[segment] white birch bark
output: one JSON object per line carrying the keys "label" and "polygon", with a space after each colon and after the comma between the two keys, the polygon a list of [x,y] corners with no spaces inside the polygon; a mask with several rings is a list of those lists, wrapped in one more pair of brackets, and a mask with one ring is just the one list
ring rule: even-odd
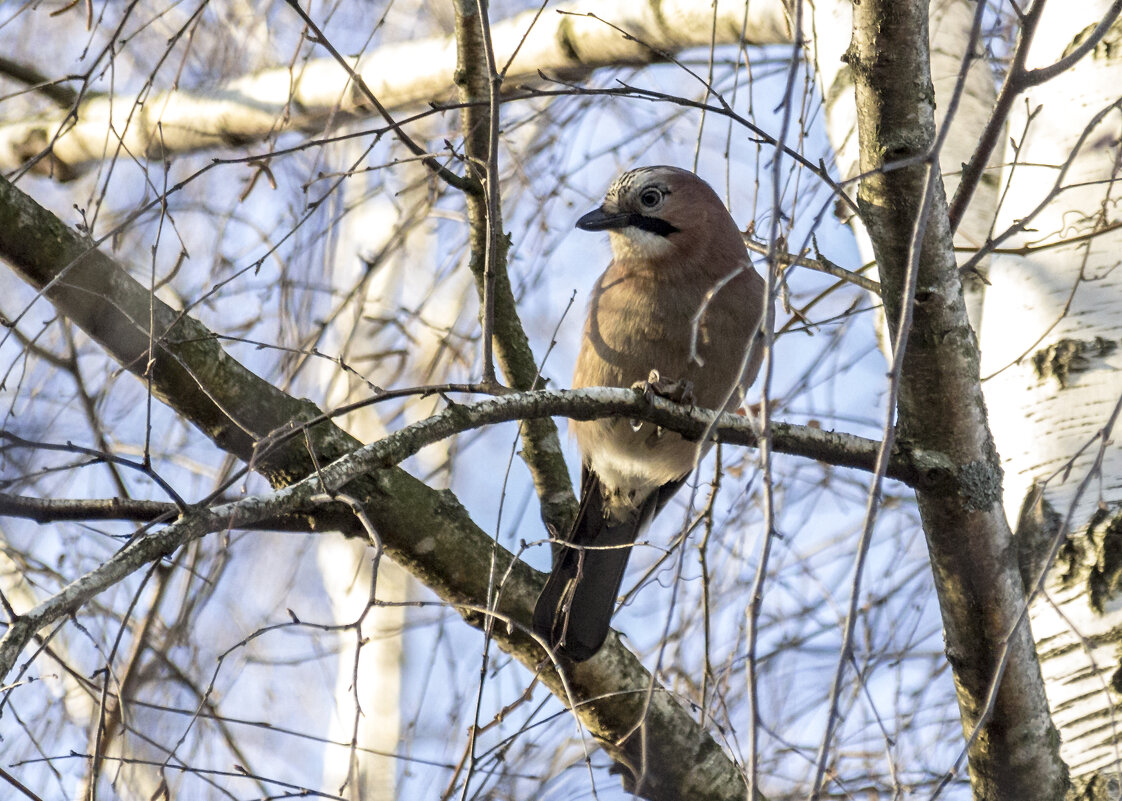
{"label": "white birch bark", "polygon": [[[354,748],[327,747],[324,757],[324,788],[338,792],[349,801],[394,801],[396,794],[396,761],[387,755],[397,751],[400,731],[400,704],[404,605],[373,607],[364,618],[362,631],[344,634],[336,666],[335,703],[327,738],[338,743],[354,742]],[[330,536],[319,538],[317,560],[336,623],[358,621],[369,599],[373,580],[378,600],[401,604],[408,599],[408,576],[388,560],[379,560],[377,577],[373,572],[372,548],[365,542]],[[362,205],[362,173],[347,180],[341,194],[345,207],[353,207],[336,227],[337,237],[327,255],[333,285],[343,292],[360,279],[360,255],[390,239],[398,215],[390,204],[379,199]],[[348,303],[328,334],[328,352],[348,359],[357,357],[357,347],[374,350],[380,331],[364,322],[368,302]],[[320,373],[328,384],[328,408],[357,399],[359,382],[329,362]],[[394,289],[400,286],[396,269],[385,272],[395,274],[372,282],[369,298],[374,319],[393,311]],[[373,441],[386,433],[375,410],[367,409],[350,416],[343,424],[362,441]],[[357,155],[357,148],[344,148],[348,155]],[[367,643],[359,647],[360,636]]]}
{"label": "white birch bark", "polygon": [[[323,759],[323,786],[326,791],[337,792],[349,801],[396,801],[397,758],[390,756],[399,750],[401,719],[399,700],[402,680],[404,605],[374,607],[363,620],[361,636],[368,641],[358,650],[358,633],[352,630],[343,636],[336,666],[335,705],[326,737],[335,743],[355,742],[355,748],[328,746]],[[355,622],[369,599],[373,567],[370,548],[363,542],[332,535],[321,537],[317,549],[317,561],[337,622]],[[409,598],[409,575],[387,559],[378,562],[377,600],[401,604]]]}
{"label": "white birch bark", "polygon": [[[315,57],[293,70],[282,67],[244,76],[212,90],[174,90],[153,92],[139,105],[137,95],[92,96],[80,103],[71,122],[67,110],[57,110],[39,119],[9,121],[0,125],[0,170],[13,170],[50,146],[52,160],[43,164],[69,173],[116,150],[118,139],[134,157],[160,158],[182,152],[250,143],[286,130],[320,130],[330,114],[368,118],[377,116],[365,96],[351,85],[343,68],[330,57]],[[566,70],[655,61],[659,52],[710,45],[715,13],[717,44],[727,44],[745,40],[754,43],[776,43],[790,40],[782,3],[776,0],[749,3],[747,14],[743,0],[721,0],[713,5],[692,0],[617,0],[596,5],[597,18],[589,15],[590,5],[581,2],[550,9],[535,20],[536,10],[494,24],[491,28],[498,65],[510,64],[503,87],[509,90],[529,82],[540,86],[539,70],[551,76]],[[351,64],[383,105],[393,111],[451,98],[456,60],[455,39],[446,37],[380,45]],[[619,30],[628,31],[634,39],[624,39]]]}
{"label": "white birch bark", "polygon": [[[859,157],[852,74],[843,57],[849,47],[852,24],[851,3],[847,0],[808,4],[808,10],[813,12],[807,32],[809,47],[825,102],[827,132],[834,150],[838,173],[844,180],[857,175]],[[936,100],[936,124],[942,129],[969,42],[975,3],[964,0],[934,0],[930,5],[931,68]],[[962,164],[968,160],[994,101],[995,87],[988,65],[980,58],[971,63],[964,90],[940,155],[940,165],[948,198],[952,196],[959,183]],[[997,182],[983,180],[956,234],[955,247],[976,247],[985,242],[997,197]],[[967,287],[967,309],[972,324],[977,331],[981,313],[983,283],[971,281]],[[874,260],[871,244],[859,220],[855,216],[849,221],[863,259],[868,263]]]}
{"label": "white birch bark", "polygon": [[[1047,200],[1047,206],[1030,222],[1028,231],[1005,244],[1032,249],[1027,255],[998,255],[992,261],[981,340],[986,399],[993,431],[1005,471],[1006,510],[1012,522],[1037,483],[1043,486],[1043,505],[1034,515],[1043,550],[1050,545],[1061,518],[1071,513],[1070,536],[1046,582],[1045,593],[1031,604],[1032,623],[1054,720],[1062,735],[1062,755],[1076,778],[1098,770],[1118,770],[1120,724],[1111,683],[1118,683],[1122,603],[1117,596],[1118,548],[1122,531],[1122,454],[1113,443],[1105,449],[1102,473],[1079,495],[1100,447],[1095,438],[1122,395],[1122,351],[1117,350],[1122,324],[1122,271],[1118,269],[1122,239],[1116,231],[1080,240],[1116,219],[1120,116],[1117,107],[1096,124],[1091,119],[1118,100],[1122,74],[1117,28],[1073,69],[1031,91],[1013,107],[1003,180],[1007,191],[995,226],[998,233]],[[1032,48],[1029,68],[1053,64],[1095,26],[1109,4],[1099,0],[1048,4]],[[1023,541],[1031,535],[1028,516],[1017,531]],[[1067,188],[1048,200],[1057,181]]]}
{"label": "white birch bark", "polygon": [[[388,188],[370,198],[362,172],[348,178],[341,198],[348,211],[339,224],[327,258],[337,296],[345,296],[358,284],[364,288],[334,320],[325,349],[361,373],[361,378],[326,362],[323,374],[329,408],[371,396],[366,380],[381,386],[430,384],[434,375],[447,375],[445,332],[460,330],[475,316],[474,287],[470,273],[462,268],[436,279],[440,262],[430,226],[412,221],[411,207],[427,202],[426,168],[416,162],[397,167],[406,189],[395,193]],[[349,742],[355,733],[355,704],[361,709],[357,729],[357,750],[332,747],[324,756],[324,788],[338,790],[350,801],[394,801],[398,760],[391,755],[400,751],[401,710],[399,704],[404,660],[403,637],[411,585],[408,574],[387,559],[380,559],[376,578],[372,573],[372,550],[366,542],[324,536],[318,547],[318,561],[337,622],[356,621],[368,601],[372,581],[376,581],[376,598],[383,604],[368,611],[361,634],[367,641],[354,664],[357,644],[353,635],[344,637],[336,673],[336,706],[328,737],[335,742]],[[364,443],[386,436],[382,407],[367,406],[344,417],[340,423]],[[410,423],[431,415],[441,400],[419,397],[407,404],[403,414]],[[436,470],[448,461],[453,442],[445,441],[418,456],[429,470]],[[396,237],[404,238],[391,247],[365,284],[359,284],[365,269],[361,258],[380,251]],[[405,321],[406,331],[388,322],[408,308],[423,308],[424,325],[415,319]],[[405,348],[406,358],[370,356]],[[348,160],[359,157],[361,147],[348,148]]]}

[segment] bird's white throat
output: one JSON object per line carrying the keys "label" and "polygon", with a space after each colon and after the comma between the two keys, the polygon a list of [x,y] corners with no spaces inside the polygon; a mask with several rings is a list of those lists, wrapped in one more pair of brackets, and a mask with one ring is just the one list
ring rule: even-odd
{"label": "bird's white throat", "polygon": [[672,246],[667,237],[632,226],[621,229],[609,231],[612,252],[614,257],[619,260],[634,260],[638,259],[653,260],[660,259],[670,253]]}

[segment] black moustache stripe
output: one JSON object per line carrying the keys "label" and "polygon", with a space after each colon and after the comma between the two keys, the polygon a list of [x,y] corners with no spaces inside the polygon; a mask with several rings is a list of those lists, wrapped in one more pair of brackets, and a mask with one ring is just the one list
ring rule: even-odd
{"label": "black moustache stripe", "polygon": [[634,227],[665,237],[680,230],[676,227],[665,220],[636,213],[633,213],[628,216],[628,225]]}

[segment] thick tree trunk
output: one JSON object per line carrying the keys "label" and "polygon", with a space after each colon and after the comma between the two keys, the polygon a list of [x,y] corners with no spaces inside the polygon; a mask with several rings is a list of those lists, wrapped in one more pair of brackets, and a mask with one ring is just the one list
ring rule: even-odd
{"label": "thick tree trunk", "polygon": [[897,435],[901,447],[942,453],[953,462],[950,488],[915,492],[930,552],[949,659],[955,680],[975,799],[989,800],[1062,799],[1066,786],[1066,772],[1059,760],[1029,629],[1020,618],[1024,593],[1012,552],[1012,537],[1001,507],[1001,478],[980,389],[977,343],[967,318],[939,165],[931,155],[935,142],[934,95],[929,68],[927,3],[865,0],[854,8],[853,42],[846,56],[854,75],[861,158],[860,208],[881,270],[884,305],[896,353],[904,353],[899,372]]}
{"label": "thick tree trunk", "polygon": [[[1006,507],[1010,520],[1020,519],[1018,536],[1025,578],[1034,584],[1050,552],[1059,555],[1032,604],[1032,623],[1054,719],[1062,738],[1062,754],[1076,777],[1118,765],[1119,725],[1116,707],[1122,685],[1122,611],[1117,590],[1122,573],[1122,451],[1100,438],[1122,396],[1122,316],[1122,272],[1118,268],[1122,234],[1104,229],[1117,219],[1120,116],[1118,87],[1122,82],[1121,34],[1117,26],[1076,67],[1029,91],[1011,116],[1004,180],[1007,192],[994,231],[999,233],[1023,220],[1025,231],[1001,244],[1022,252],[1000,254],[993,259],[982,328],[983,373],[995,438],[1005,472]],[[1046,67],[1076,47],[1102,17],[1110,3],[1090,1],[1049,4],[1037,31],[1028,67]]]}

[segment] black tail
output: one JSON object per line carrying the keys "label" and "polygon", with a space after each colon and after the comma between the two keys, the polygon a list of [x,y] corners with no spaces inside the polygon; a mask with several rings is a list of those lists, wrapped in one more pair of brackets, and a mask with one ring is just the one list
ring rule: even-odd
{"label": "black tail", "polygon": [[533,621],[535,632],[560,654],[574,661],[583,661],[596,654],[606,638],[632,545],[653,516],[680,485],[680,481],[664,486],[640,503],[633,514],[620,521],[606,519],[604,512],[604,490],[594,473],[586,471],[582,485],[581,505],[575,522],[564,543],[556,548],[551,576],[536,602]]}

